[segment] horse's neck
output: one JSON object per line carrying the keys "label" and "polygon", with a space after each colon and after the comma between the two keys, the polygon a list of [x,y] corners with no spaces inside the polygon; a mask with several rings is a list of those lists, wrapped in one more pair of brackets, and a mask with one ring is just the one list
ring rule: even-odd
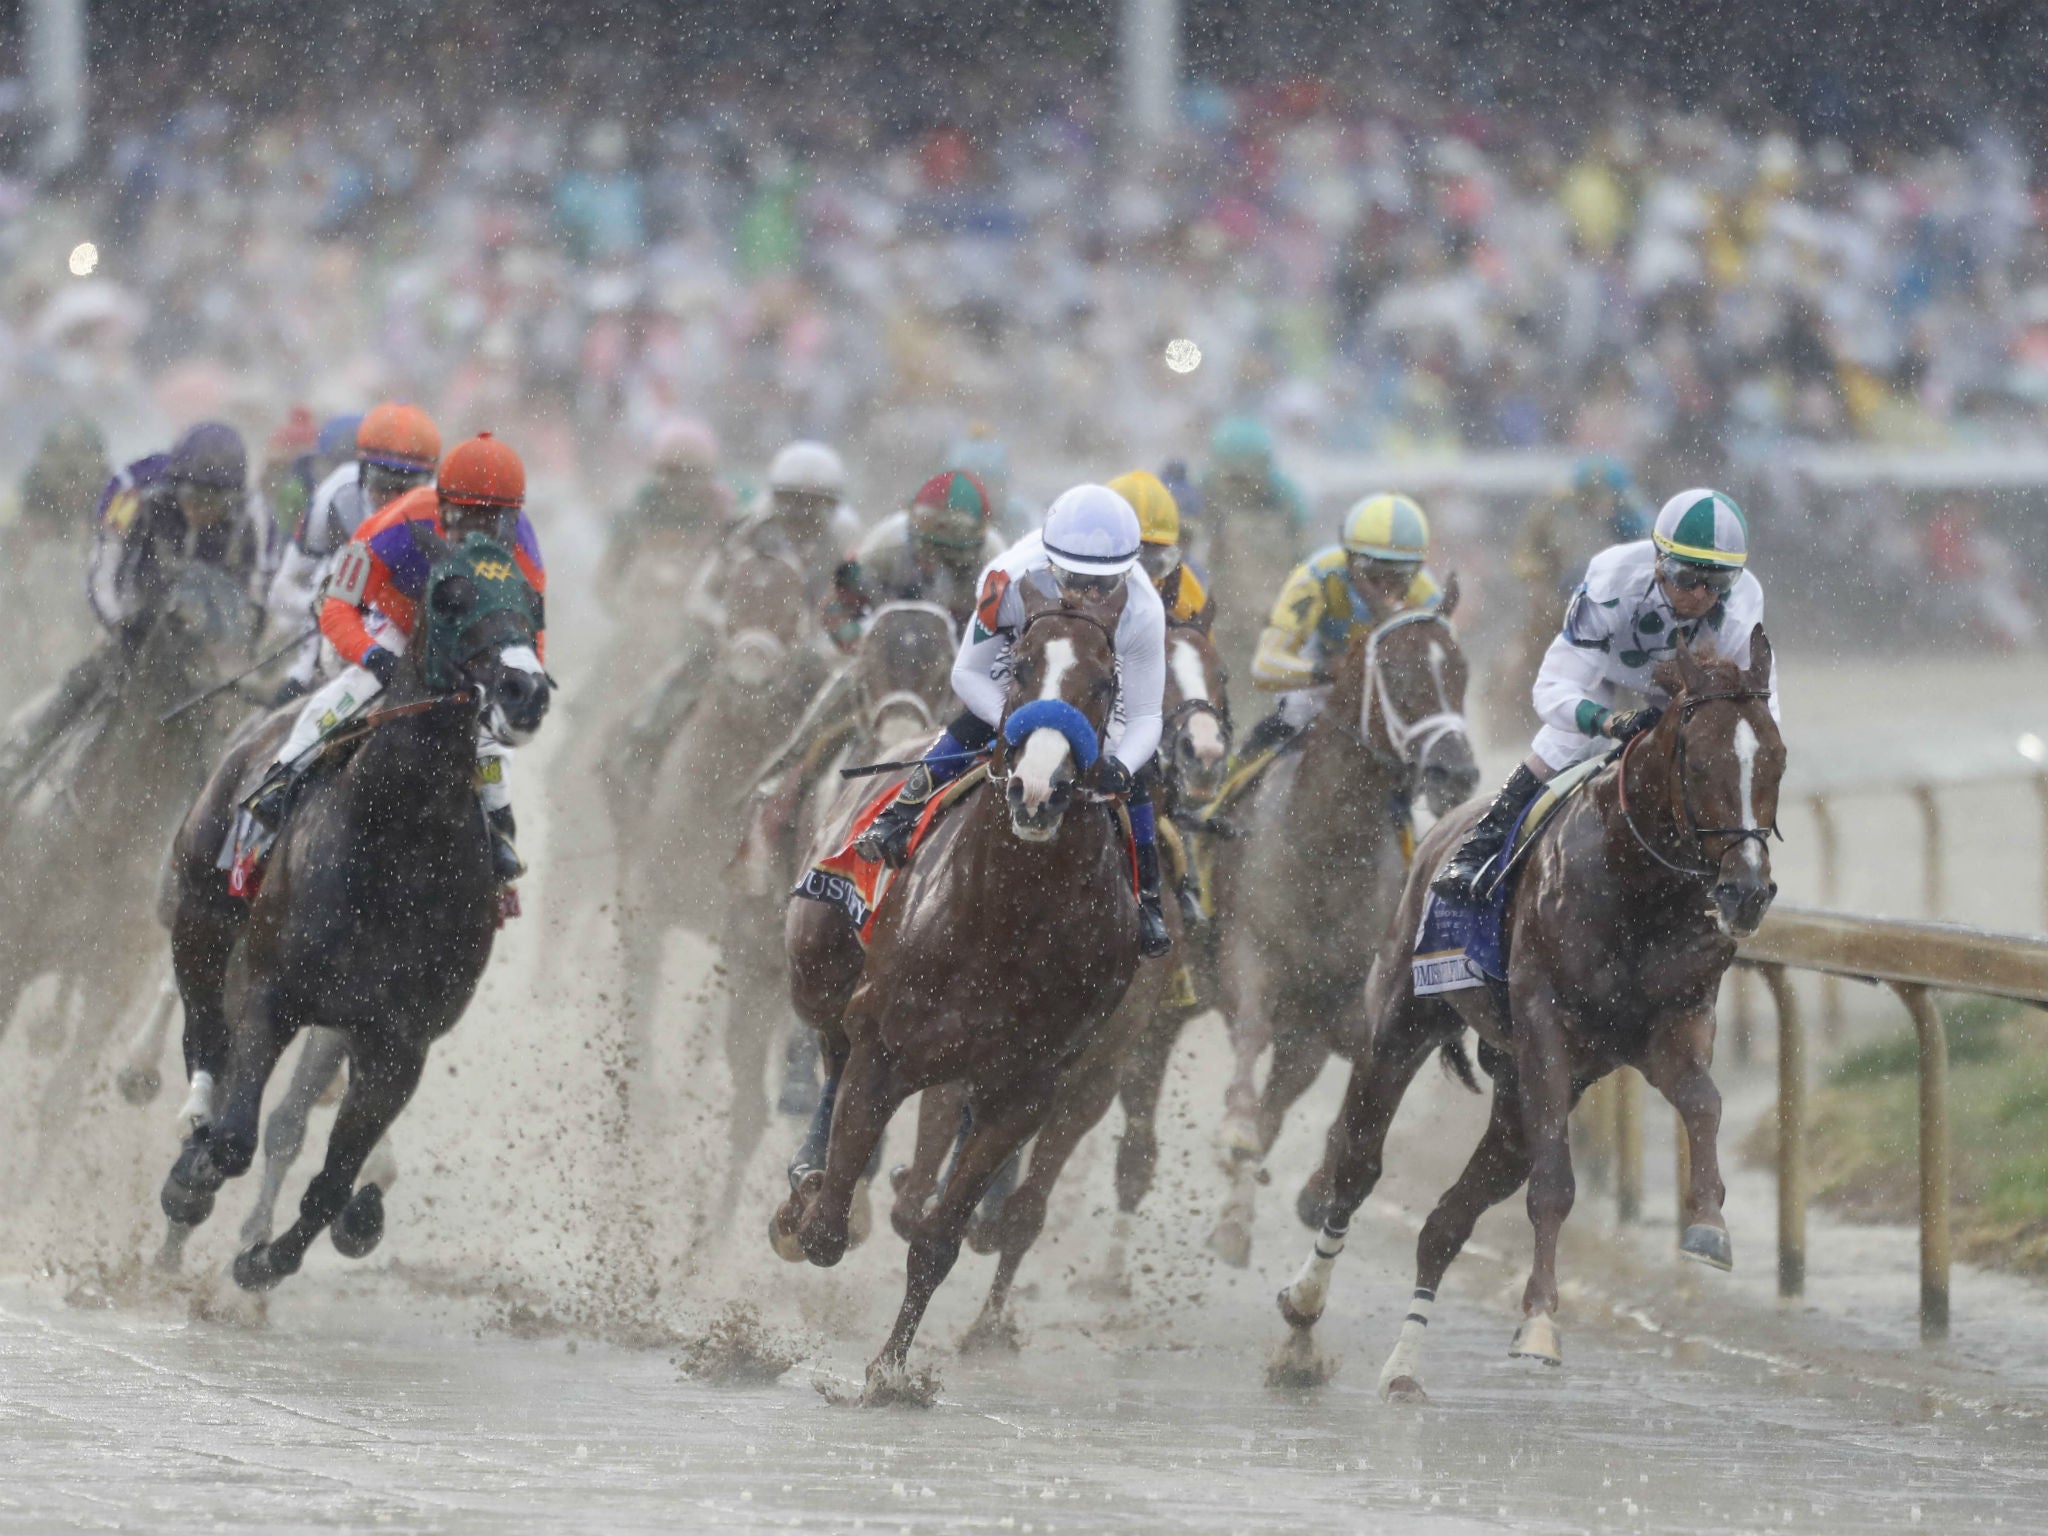
{"label": "horse's neck", "polygon": [[[1630,927],[1640,927],[1650,918],[1658,928],[1691,921],[1709,929],[1699,878],[1670,868],[1655,855],[1679,865],[1697,862],[1698,852],[1689,849],[1671,804],[1671,779],[1676,770],[1674,750],[1659,737],[1624,755],[1614,775],[1590,786],[1585,801],[1602,826],[1601,848],[1586,851],[1600,866],[1587,877],[1611,882],[1615,865],[1626,869],[1639,898],[1617,909]],[[1656,853],[1645,850],[1644,840]]]}
{"label": "horse's neck", "polygon": [[1358,732],[1355,698],[1350,713],[1339,715],[1340,699],[1334,695],[1304,742],[1290,807],[1299,842],[1308,846],[1368,849],[1385,842],[1393,832],[1391,807],[1403,782],[1391,764],[1367,747]]}
{"label": "horse's neck", "polygon": [[475,720],[468,710],[451,704],[434,707],[375,726],[346,769],[348,792],[380,825],[398,821],[428,821],[452,812],[467,813],[473,802],[477,761]]}

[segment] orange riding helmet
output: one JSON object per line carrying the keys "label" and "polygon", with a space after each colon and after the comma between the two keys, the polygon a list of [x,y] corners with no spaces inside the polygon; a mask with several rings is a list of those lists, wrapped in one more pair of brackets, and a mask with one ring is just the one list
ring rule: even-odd
{"label": "orange riding helmet", "polygon": [[515,451],[485,431],[457,445],[441,463],[437,484],[440,499],[461,505],[497,509],[518,509],[524,504],[525,474],[522,462]]}
{"label": "orange riding helmet", "polygon": [[441,453],[441,435],[431,418],[421,409],[409,403],[385,402],[374,407],[360,422],[356,436],[357,455],[361,461],[400,471],[431,472]]}

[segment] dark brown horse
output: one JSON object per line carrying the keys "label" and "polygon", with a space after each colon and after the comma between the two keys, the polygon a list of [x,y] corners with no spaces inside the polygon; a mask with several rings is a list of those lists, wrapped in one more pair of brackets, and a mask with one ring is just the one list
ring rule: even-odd
{"label": "dark brown horse", "polygon": [[788,921],[793,996],[800,1014],[821,1030],[829,1058],[843,1064],[828,1084],[829,1142],[823,1168],[804,1171],[770,1228],[782,1256],[833,1265],[847,1248],[850,1203],[891,1116],[909,1095],[945,1083],[964,1083],[971,1125],[944,1191],[911,1236],[906,1292],[894,1330],[868,1370],[867,1397],[884,1400],[900,1385],[907,1351],[931,1296],[957,1259],[963,1231],[992,1178],[1051,1112],[1061,1067],[1085,1050],[1119,1003],[1137,970],[1137,916],[1128,849],[1115,817],[1085,789],[1082,766],[1098,746],[1115,703],[1114,629],[1126,597],[1122,589],[1098,601],[1062,602],[1047,580],[1022,581],[1026,619],[1017,639],[991,780],[942,818],[884,899],[864,956],[850,922],[836,906],[793,900]]}
{"label": "dark brown horse", "polygon": [[1417,998],[1410,959],[1431,878],[1479,812],[1449,817],[1425,838],[1378,958],[1367,1000],[1376,1027],[1370,1055],[1356,1066],[1333,1138],[1330,1210],[1307,1264],[1280,1296],[1281,1310],[1304,1348],[1352,1215],[1378,1181],[1386,1132],[1414,1074],[1433,1049],[1461,1050],[1466,1027],[1479,1032],[1481,1062],[1495,1084],[1491,1123],[1463,1173],[1438,1204],[1421,1231],[1414,1307],[1380,1379],[1387,1397],[1420,1402],[1420,1346],[1437,1287],[1482,1212],[1527,1183],[1535,1256],[1511,1353],[1558,1364],[1556,1244],[1575,1194],[1566,1123],[1576,1096],[1621,1065],[1635,1066],[1676,1108],[1692,1153],[1682,1252],[1723,1270],[1732,1264],[1717,1157],[1720,1099],[1710,1074],[1718,988],[1740,938],[1756,930],[1774,894],[1767,853],[1787,754],[1768,706],[1772,651],[1760,625],[1751,633],[1748,666],[1695,658],[1683,645],[1656,677],[1673,699],[1662,718],[1561,810],[1528,855],[1508,904],[1505,1003],[1492,986]]}
{"label": "dark brown horse", "polygon": [[[1021,1181],[1006,1196],[991,1192],[967,1239],[976,1250],[1000,1254],[987,1301],[962,1346],[1010,1342],[1009,1295],[1021,1261],[1042,1230],[1051,1193],[1073,1152],[1123,1091],[1128,1117],[1118,1165],[1141,1155],[1148,1184],[1157,1147],[1151,1119],[1167,1057],[1184,1024],[1198,1011],[1174,961],[1143,966],[1109,1021],[1060,1073],[1047,1123],[1031,1141]],[[1162,820],[1215,794],[1227,761],[1230,739],[1223,665],[1204,624],[1170,627],[1166,644],[1168,663],[1155,811]],[[963,1096],[956,1085],[928,1090],[921,1099],[917,1156],[897,1187],[892,1223],[908,1239],[940,1183],[947,1151],[955,1145]],[[1131,1059],[1142,1042],[1149,1072],[1156,1061],[1157,1074],[1133,1092],[1126,1078]],[[1177,961],[1188,949],[1177,908],[1167,913]],[[1133,1101],[1141,1104],[1142,1122],[1130,1118]]]}
{"label": "dark brown horse", "polygon": [[[1210,1245],[1228,1263],[1241,1267],[1249,1261],[1252,1206],[1261,1168],[1291,1109],[1333,1054],[1356,1060],[1370,1035],[1360,1004],[1371,960],[1406,873],[1406,806],[1418,796],[1440,817],[1469,796],[1478,776],[1463,713],[1468,667],[1451,620],[1459,601],[1454,578],[1436,609],[1403,612],[1358,635],[1336,665],[1328,701],[1288,759],[1283,759],[1254,791],[1251,807],[1232,816],[1249,834],[1216,859],[1224,1005],[1236,1060],[1219,1140],[1234,1186]],[[1256,1065],[1269,1043],[1273,1054],[1263,1091],[1255,1086]],[[1312,1185],[1298,1204],[1308,1221],[1320,1191]]]}
{"label": "dark brown horse", "polygon": [[476,792],[479,729],[510,746],[532,737],[547,711],[551,686],[534,653],[541,607],[503,547],[474,534],[452,549],[431,534],[416,533],[432,555],[416,633],[393,687],[378,697],[352,753],[338,768],[314,767],[274,850],[253,902],[232,896],[216,858],[240,802],[290,726],[286,713],[229,752],[188,816],[172,847],[174,966],[185,1009],[185,1062],[192,1077],[225,1080],[225,1108],[190,1134],[162,1190],[161,1204],[172,1225],[166,1256],[181,1250],[185,1233],[208,1217],[222,1182],[245,1172],[254,1158],[263,1091],[282,1052],[301,1027],[320,1024],[342,1036],[350,1062],[349,1083],[329,1138],[324,1166],[310,1182],[291,1228],[240,1253],[233,1274],[244,1289],[267,1289],[298,1269],[309,1244],[332,1223],[337,1248],[353,1258],[371,1251],[383,1233],[382,1191],[355,1183],[367,1156],[410,1099],[432,1044],[461,1018],[488,961],[500,910],[489,837]]}

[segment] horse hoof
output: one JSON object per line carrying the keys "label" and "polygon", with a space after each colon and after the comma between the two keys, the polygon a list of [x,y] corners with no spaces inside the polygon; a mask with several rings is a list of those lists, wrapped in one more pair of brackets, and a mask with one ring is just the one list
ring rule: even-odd
{"label": "horse hoof", "polygon": [[145,1105],[155,1098],[162,1086],[161,1074],[153,1067],[144,1068],[129,1066],[117,1071],[115,1081],[118,1092],[125,1102],[137,1106]]}
{"label": "horse hoof", "polygon": [[269,1244],[258,1244],[242,1251],[235,1259],[232,1271],[234,1281],[240,1289],[251,1292],[262,1292],[273,1288],[292,1272],[279,1266],[274,1257],[274,1248]]}
{"label": "horse hoof", "polygon": [[378,1246],[384,1231],[384,1214],[381,1190],[376,1184],[367,1184],[355,1193],[331,1228],[333,1246],[346,1258],[359,1259],[366,1256]]}
{"label": "horse hoof", "polygon": [[1219,1224],[1207,1241],[1208,1248],[1227,1266],[1240,1269],[1248,1268],[1251,1254],[1251,1236],[1249,1228],[1234,1222]]}
{"label": "horse hoof", "polygon": [[848,1249],[857,1248],[867,1240],[873,1229],[873,1213],[869,1179],[863,1178],[856,1182],[849,1210],[848,1227]]}
{"label": "horse hoof", "polygon": [[1724,1272],[1733,1270],[1732,1240],[1725,1228],[1695,1224],[1688,1227],[1680,1243],[1680,1251],[1686,1256]]}
{"label": "horse hoof", "polygon": [[1382,1400],[1392,1403],[1422,1406],[1428,1404],[1430,1400],[1421,1383],[1412,1376],[1403,1374],[1392,1378],[1382,1388]]}
{"label": "horse hoof", "polygon": [[160,1208],[167,1219],[176,1225],[191,1228],[204,1223],[212,1212],[216,1193],[225,1179],[214,1165],[203,1141],[192,1140],[185,1145],[160,1191]]}
{"label": "horse hoof", "polygon": [[998,1253],[1002,1247],[1000,1216],[988,1217],[978,1213],[970,1220],[965,1236],[965,1241],[969,1249],[976,1254],[988,1255]]}
{"label": "horse hoof", "polygon": [[1553,1367],[1562,1365],[1560,1336],[1553,1319],[1547,1314],[1539,1313],[1528,1316],[1517,1330],[1509,1350],[1510,1358],[1533,1359]]}
{"label": "horse hoof", "polygon": [[1292,1286],[1280,1289],[1277,1298],[1277,1303],[1281,1316],[1290,1329],[1303,1332],[1313,1328],[1322,1315],[1320,1310],[1311,1315],[1297,1308],[1291,1296]]}
{"label": "horse hoof", "polygon": [[1251,1116],[1234,1114],[1227,1117],[1218,1132],[1218,1153],[1226,1169],[1233,1169],[1238,1162],[1256,1159],[1262,1155],[1256,1123]]}
{"label": "horse hoof", "polygon": [[153,1260],[153,1266],[160,1274],[175,1274],[180,1271],[185,1247],[192,1227],[172,1222],[167,1227],[163,1242]]}
{"label": "horse hoof", "polygon": [[805,1258],[803,1247],[796,1234],[796,1224],[801,1216],[791,1212],[790,1207],[796,1203],[793,1195],[791,1200],[772,1214],[768,1226],[769,1243],[775,1254],[786,1262],[801,1263]]}
{"label": "horse hoof", "polygon": [[964,1355],[998,1352],[1017,1353],[1021,1350],[1022,1334],[1008,1308],[994,1311],[985,1308],[957,1343],[958,1352]]}

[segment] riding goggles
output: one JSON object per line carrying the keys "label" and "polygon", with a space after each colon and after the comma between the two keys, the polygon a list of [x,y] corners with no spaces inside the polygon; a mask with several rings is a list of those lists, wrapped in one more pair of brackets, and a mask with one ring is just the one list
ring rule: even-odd
{"label": "riding goggles", "polygon": [[1054,567],[1056,583],[1062,592],[1078,596],[1106,595],[1117,590],[1126,579],[1124,573],[1079,573]]}
{"label": "riding goggles", "polygon": [[1164,580],[1181,562],[1182,557],[1180,547],[1176,544],[1148,544],[1141,547],[1140,563],[1150,578],[1156,583]]}
{"label": "riding goggles", "polygon": [[1736,568],[1707,566],[1666,558],[1659,562],[1660,574],[1675,591],[1686,593],[1708,590],[1719,596],[1726,596],[1741,573]]}

